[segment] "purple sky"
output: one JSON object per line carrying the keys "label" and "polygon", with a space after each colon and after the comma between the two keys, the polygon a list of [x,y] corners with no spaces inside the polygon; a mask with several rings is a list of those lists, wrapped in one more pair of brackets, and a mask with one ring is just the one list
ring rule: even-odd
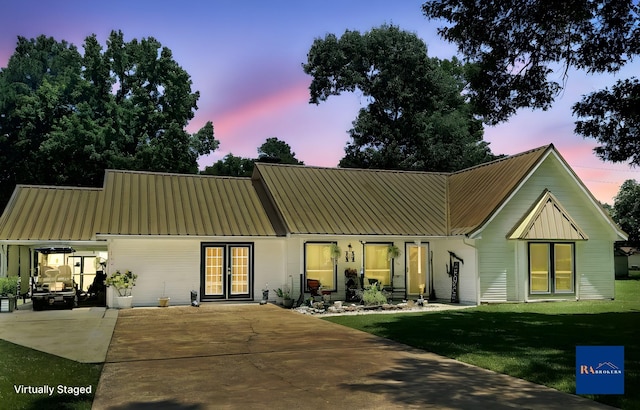
{"label": "purple sky", "polygon": [[[439,22],[426,21],[419,9],[423,1],[407,0],[395,2],[372,0],[306,2],[298,1],[113,1],[26,1],[4,3],[0,21],[0,67],[6,67],[9,56],[13,53],[18,35],[30,38],[43,34],[81,46],[86,36],[95,33],[103,46],[111,29],[122,30],[126,40],[152,36],[172,50],[175,59],[192,77],[193,89],[200,91],[199,109],[188,128],[193,133],[209,120],[213,121],[215,137],[222,142],[218,151],[199,161],[202,168],[230,153],[255,158],[257,148],[269,137],[276,137],[287,142],[300,160],[309,165],[336,166],[348,140],[347,131],[364,101],[357,93],[333,97],[317,106],[308,104],[308,86],[311,79],[303,73],[301,66],[314,39],[329,33],[340,35],[347,29],[364,31],[388,23],[416,33],[427,43],[430,57],[449,58],[455,54],[455,48],[438,37],[436,31]],[[581,95],[613,84],[616,79],[631,76],[638,67],[637,63],[615,76],[590,76],[572,72],[565,90],[550,111],[522,111],[507,123],[485,129],[485,140],[490,141],[493,153],[514,154],[552,142],[598,199],[611,204],[623,180],[635,179],[640,171],[621,164],[603,163],[592,154],[595,140],[585,140],[573,134],[571,106]]]}

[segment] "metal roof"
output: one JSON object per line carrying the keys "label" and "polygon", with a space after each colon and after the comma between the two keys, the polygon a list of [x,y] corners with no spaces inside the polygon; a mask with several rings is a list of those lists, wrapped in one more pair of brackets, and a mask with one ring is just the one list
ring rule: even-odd
{"label": "metal roof", "polygon": [[276,233],[266,212],[250,179],[199,175],[191,175],[108,170],[105,175],[104,194],[105,209],[95,231],[99,234],[128,235],[184,235],[207,236],[272,236]]}
{"label": "metal roof", "polygon": [[454,173],[449,178],[449,202],[451,235],[468,234],[483,224],[501,205],[540,161],[548,150],[552,149],[554,145],[548,145]]}
{"label": "metal roof", "polygon": [[264,185],[288,232],[295,234],[376,235],[408,235],[447,236],[446,187],[447,174],[420,172],[327,168],[257,163],[252,178]]}
{"label": "metal roof", "polygon": [[[433,236],[463,235],[477,232],[497,211],[550,151],[555,152],[552,144],[451,174],[443,173],[327,168],[257,163],[251,179],[213,176],[107,170],[103,188],[83,188],[18,186],[0,219],[0,240],[95,240],[97,235],[212,236],[278,236],[288,234]],[[530,221],[548,225],[557,220],[561,225],[556,229],[564,229],[571,225],[571,220],[555,200],[556,208],[543,206],[535,218],[530,214]]]}
{"label": "metal roof", "polygon": [[4,240],[63,240],[67,241],[82,240],[91,240],[94,236],[94,223],[101,207],[100,195],[102,190],[93,188],[78,188],[43,186],[34,186],[18,185],[0,220],[0,238]]}
{"label": "metal roof", "polygon": [[587,240],[588,236],[571,217],[553,194],[546,189],[543,194],[532,209],[515,227],[512,233],[506,236],[510,239],[524,239],[533,240],[537,239],[552,240]]}

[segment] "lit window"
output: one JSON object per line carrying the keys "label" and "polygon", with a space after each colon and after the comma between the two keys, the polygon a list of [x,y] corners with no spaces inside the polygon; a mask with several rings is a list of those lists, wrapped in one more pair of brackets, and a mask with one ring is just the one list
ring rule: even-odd
{"label": "lit window", "polygon": [[306,279],[314,279],[319,280],[323,288],[329,290],[336,290],[336,273],[334,261],[331,256],[331,247],[332,243],[305,243],[305,271]]}
{"label": "lit window", "polygon": [[376,280],[384,286],[389,286],[391,283],[391,262],[388,256],[388,250],[389,244],[365,244],[365,264],[364,268],[365,280],[365,285],[368,285],[367,279]]}
{"label": "lit window", "polygon": [[530,289],[531,293],[572,293],[574,281],[573,243],[529,243],[529,257]]}

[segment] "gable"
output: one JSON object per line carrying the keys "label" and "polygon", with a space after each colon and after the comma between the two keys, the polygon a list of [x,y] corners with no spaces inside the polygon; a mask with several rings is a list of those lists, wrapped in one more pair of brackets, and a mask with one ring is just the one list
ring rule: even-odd
{"label": "gable", "polygon": [[544,156],[553,146],[549,145],[518,154],[454,173],[449,178],[449,185],[450,231],[452,235],[468,234],[483,225],[499,208],[504,202],[517,188]]}
{"label": "gable", "polygon": [[587,240],[588,236],[584,232],[573,219],[550,191],[545,190],[540,199],[535,205],[515,227],[513,231],[507,236],[510,239],[543,240]]}

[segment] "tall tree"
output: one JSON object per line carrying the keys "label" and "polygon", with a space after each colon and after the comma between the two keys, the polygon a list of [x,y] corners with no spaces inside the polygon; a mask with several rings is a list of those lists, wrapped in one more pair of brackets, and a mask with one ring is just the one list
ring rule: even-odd
{"label": "tall tree", "polygon": [[240,177],[248,177],[252,175],[254,167],[255,161],[254,159],[235,156],[232,153],[226,154],[223,159],[217,161],[210,166],[206,166],[204,170],[200,173],[207,175],[229,176]]}
{"label": "tall tree", "polygon": [[628,242],[636,245],[640,245],[640,184],[634,180],[626,180],[621,186],[618,193],[614,199],[614,203],[612,213],[612,217],[629,236]]}
{"label": "tall tree", "polygon": [[122,32],[112,31],[104,51],[93,34],[85,40],[83,56],[74,45],[43,36],[29,40],[19,36],[17,46],[6,67],[0,71],[0,191],[0,206],[4,205],[16,183],[58,184],[94,186],[102,184],[104,169],[112,168],[196,173],[198,168],[197,158],[216,149],[219,143],[214,139],[211,121],[192,136],[184,130],[194,115],[200,93],[191,91],[192,83],[189,76],[172,57],[171,51],[152,38],[125,42]]}
{"label": "tall tree", "polygon": [[275,137],[269,137],[258,149],[258,162],[272,162],[285,164],[304,165],[304,163],[300,161],[295,157],[295,153],[291,151],[291,147],[284,141],[282,141]]}
{"label": "tall tree", "polygon": [[305,72],[313,77],[310,87],[310,102],[317,104],[332,95],[357,91],[367,97],[368,105],[360,110],[349,133],[351,138],[345,149],[346,156],[339,162],[341,167],[353,167],[445,171],[453,171],[493,159],[487,143],[482,140],[483,132],[482,123],[475,118],[473,106],[468,103],[463,95],[465,67],[456,60],[446,61],[428,57],[426,44],[414,34],[402,30],[395,26],[384,25],[364,33],[348,30],[339,38],[332,34],[315,40],[308,54],[308,62],[302,66]]}
{"label": "tall tree", "polygon": [[285,142],[274,137],[270,137],[257,149],[259,156],[255,159],[234,156],[232,153],[227,154],[224,158],[205,168],[201,173],[210,175],[229,176],[244,177],[251,176],[256,162],[263,162],[289,164],[304,165],[304,163],[300,161],[295,157],[295,153],[291,151],[291,147]]}
{"label": "tall tree", "polygon": [[[548,109],[562,90],[571,68],[593,73],[616,72],[640,53],[640,7],[632,0],[578,0],[554,2],[535,0],[500,0],[491,2],[476,0],[462,2],[455,0],[428,0],[423,5],[423,12],[429,19],[443,19],[447,25],[439,29],[440,36],[456,44],[461,54],[476,66],[470,76],[469,93],[487,123],[494,124],[505,121],[520,108]],[[596,149],[596,154],[604,159],[616,162],[629,160],[633,164],[640,165],[639,122],[638,114],[640,87],[636,78],[618,81],[614,87],[589,94],[573,107],[574,114],[583,119],[576,122],[576,133],[596,139],[602,145]]]}

